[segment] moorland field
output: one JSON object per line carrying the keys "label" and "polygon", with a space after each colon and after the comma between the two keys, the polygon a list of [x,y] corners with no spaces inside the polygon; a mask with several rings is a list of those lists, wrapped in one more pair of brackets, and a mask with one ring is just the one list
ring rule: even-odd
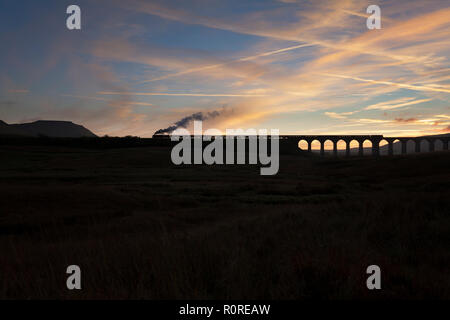
{"label": "moorland field", "polygon": [[[6,146],[0,146],[0,298],[125,299],[131,298],[164,299],[406,299],[432,298],[450,299],[450,153],[446,152],[375,158],[368,157],[343,159],[321,158],[311,155],[281,155],[279,173],[274,176],[259,176],[259,166],[242,165],[228,166],[173,166],[170,161],[170,149],[165,147],[89,148],[54,146]],[[82,290],[69,291],[66,287],[66,267],[72,264],[80,265],[82,272]],[[366,267],[372,264],[380,265],[382,272],[382,290],[369,291],[366,287]]]}

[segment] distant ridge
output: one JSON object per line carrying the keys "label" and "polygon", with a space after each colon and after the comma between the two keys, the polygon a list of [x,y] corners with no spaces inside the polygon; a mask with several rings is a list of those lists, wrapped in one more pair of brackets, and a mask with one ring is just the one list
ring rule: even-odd
{"label": "distant ridge", "polygon": [[96,137],[96,135],[89,130],[82,126],[69,121],[63,121],[41,120],[29,123],[15,124],[8,124],[0,119],[0,135],[28,136],[39,137],[37,136],[58,137],[68,137],[72,138],[85,137]]}
{"label": "distant ridge", "polygon": [[1,120],[0,121],[0,135],[17,136],[22,136],[26,135],[26,133],[19,129],[9,125],[5,122]]}

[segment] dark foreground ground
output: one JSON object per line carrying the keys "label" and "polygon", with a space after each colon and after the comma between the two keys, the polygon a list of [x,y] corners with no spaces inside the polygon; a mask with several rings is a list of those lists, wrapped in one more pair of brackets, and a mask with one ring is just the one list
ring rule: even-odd
{"label": "dark foreground ground", "polygon": [[[258,166],[174,167],[168,159],[169,150],[160,147],[100,150],[53,147],[0,147],[0,298],[79,298],[220,299],[297,299],[320,298],[333,299],[450,298],[450,152],[377,159],[322,160],[309,157],[283,156],[279,174],[272,177],[260,176]],[[66,267],[73,263],[82,268],[82,291],[66,290]],[[380,265],[382,272],[382,290],[370,291],[366,288],[366,267],[372,264]]]}

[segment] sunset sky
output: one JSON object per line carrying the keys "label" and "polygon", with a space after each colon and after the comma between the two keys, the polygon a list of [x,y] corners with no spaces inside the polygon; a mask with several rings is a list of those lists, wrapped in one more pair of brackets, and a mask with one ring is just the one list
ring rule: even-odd
{"label": "sunset sky", "polygon": [[[142,1],[137,0],[73,1],[46,1],[2,0],[0,7],[0,119],[12,123],[39,120],[69,120],[83,125],[99,135],[137,135],[148,138],[158,129],[167,127],[184,117],[199,112],[214,112],[215,116],[204,122],[204,128],[276,128],[283,134],[383,134],[387,136],[410,136],[450,132],[450,4],[448,0],[369,1],[219,0]],[[69,31],[66,27],[66,7],[72,4],[81,6],[82,30]],[[366,8],[373,3],[381,6],[382,30],[368,30],[366,26]]]}

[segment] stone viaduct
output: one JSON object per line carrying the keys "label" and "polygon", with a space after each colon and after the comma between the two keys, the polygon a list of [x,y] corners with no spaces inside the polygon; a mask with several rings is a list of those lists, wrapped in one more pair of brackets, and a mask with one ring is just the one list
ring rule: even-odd
{"label": "stone viaduct", "polygon": [[318,141],[320,144],[320,153],[323,157],[325,153],[325,141],[331,141],[333,145],[333,153],[336,157],[338,154],[338,142],[341,141],[345,142],[346,147],[345,155],[350,157],[350,143],[355,140],[358,144],[358,154],[363,155],[364,146],[363,145],[366,140],[370,141],[372,145],[372,156],[380,156],[380,142],[384,140],[388,143],[388,155],[394,155],[394,142],[398,141],[401,145],[401,154],[407,154],[407,141],[413,141],[415,145],[415,152],[421,152],[421,142],[426,140],[429,144],[429,151],[431,152],[435,150],[435,143],[440,140],[443,146],[443,150],[449,150],[449,144],[450,136],[424,137],[385,137],[382,135],[289,135],[287,136],[280,136],[280,146],[285,150],[294,150],[295,147],[298,151],[300,141],[306,141],[308,146],[307,151],[312,152],[312,145],[313,141]]}
{"label": "stone viaduct", "polygon": [[[304,140],[307,144],[307,151],[312,152],[312,144],[315,140],[320,143],[320,155],[324,156],[327,151],[325,149],[325,143],[329,141],[333,144],[332,153],[334,156],[338,156],[338,142],[345,142],[345,155],[350,157],[351,142],[356,141],[358,148],[358,155],[362,156],[364,152],[364,142],[371,141],[372,156],[380,156],[380,143],[384,140],[388,146],[387,155],[394,155],[394,143],[401,143],[401,154],[405,154],[408,152],[407,143],[411,141],[414,145],[415,152],[421,152],[421,143],[426,140],[429,146],[428,151],[435,151],[437,141],[441,141],[443,150],[449,150],[449,146],[450,136],[444,136],[404,137],[385,137],[382,135],[279,135],[280,143],[279,145],[281,153],[294,154],[300,152],[299,143]],[[152,141],[157,145],[169,145],[176,144],[176,142],[171,142],[168,135],[153,136]],[[246,141],[245,146],[245,152],[248,152],[249,143]],[[240,138],[248,141],[248,136]],[[210,143],[208,142],[202,142],[203,145]],[[235,144],[236,151],[237,145]]]}

